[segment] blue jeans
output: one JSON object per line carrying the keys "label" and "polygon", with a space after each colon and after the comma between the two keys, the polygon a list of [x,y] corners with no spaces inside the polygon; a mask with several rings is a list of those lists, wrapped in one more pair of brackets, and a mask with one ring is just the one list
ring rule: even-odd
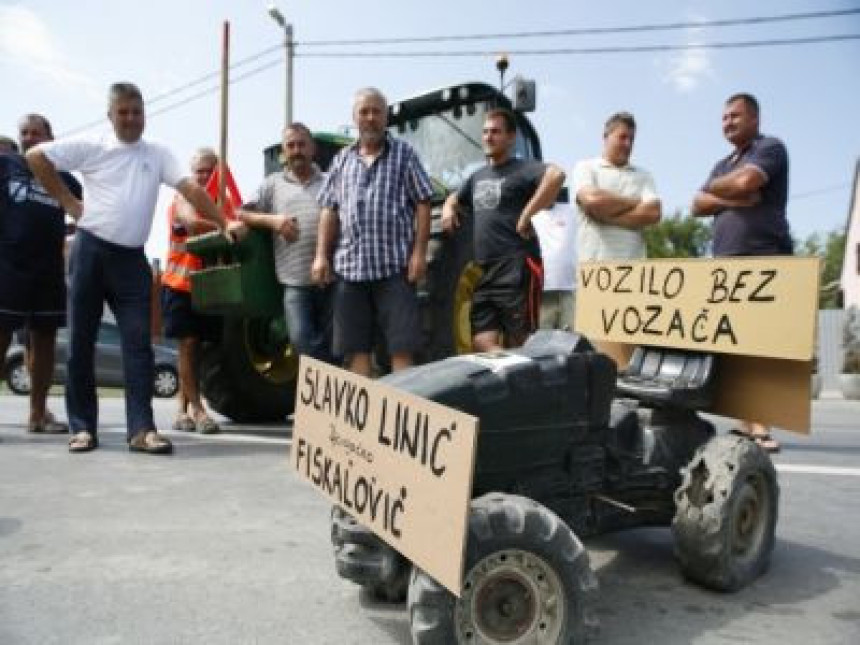
{"label": "blue jeans", "polygon": [[313,286],[294,286],[286,285],[284,293],[284,310],[291,341],[297,353],[307,355],[330,363],[335,362],[331,349],[332,321],[333,285],[329,285],[324,288]]}
{"label": "blue jeans", "polygon": [[114,314],[120,333],[125,384],[126,421],[129,439],[141,431],[155,429],[152,406],[154,363],[150,334],[151,324],[151,271],[142,248],[127,248],[103,240],[79,228],[72,247],[70,260],[68,377],[66,388],[66,405],[71,432],[87,431],[97,435],[98,405],[94,367],[94,350],[105,301]]}

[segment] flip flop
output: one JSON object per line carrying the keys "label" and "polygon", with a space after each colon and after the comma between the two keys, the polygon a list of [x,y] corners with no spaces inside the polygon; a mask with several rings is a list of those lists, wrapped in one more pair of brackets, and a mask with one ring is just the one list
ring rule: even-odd
{"label": "flip flop", "polygon": [[208,416],[204,416],[196,421],[196,428],[198,432],[205,435],[208,434],[216,434],[221,432],[220,425]]}
{"label": "flip flop", "polygon": [[98,447],[98,442],[96,437],[89,431],[81,431],[75,433],[70,437],[68,445],[69,452],[74,453],[80,453],[92,451]]}
{"label": "flip flop", "polygon": [[766,452],[773,454],[779,453],[781,451],[781,447],[778,441],[773,438],[770,433],[760,434],[753,434],[740,428],[732,428],[729,434],[745,438],[756,443],[761,448]]}
{"label": "flip flop", "polygon": [[186,414],[177,416],[171,428],[176,431],[187,432],[194,432],[197,426],[192,418]]}
{"label": "flip flop", "polygon": [[154,430],[140,431],[132,437],[128,444],[129,451],[157,455],[164,455],[171,454],[173,450],[173,444],[167,439]]}

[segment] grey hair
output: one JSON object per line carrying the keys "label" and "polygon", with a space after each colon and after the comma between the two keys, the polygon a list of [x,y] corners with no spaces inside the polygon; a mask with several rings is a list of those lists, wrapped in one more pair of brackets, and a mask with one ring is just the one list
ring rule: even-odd
{"label": "grey hair", "polygon": [[190,163],[193,166],[197,162],[203,160],[211,160],[218,164],[219,158],[217,152],[210,147],[199,147],[194,153],[191,158]]}
{"label": "grey hair", "polygon": [[353,104],[356,105],[363,99],[368,98],[373,98],[379,101],[385,106],[389,105],[387,99],[383,93],[378,89],[374,87],[365,87],[358,90],[355,94]]}

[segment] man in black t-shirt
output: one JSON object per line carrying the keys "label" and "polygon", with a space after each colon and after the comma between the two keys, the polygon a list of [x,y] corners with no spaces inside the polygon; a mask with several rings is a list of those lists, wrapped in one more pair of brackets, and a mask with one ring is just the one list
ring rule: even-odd
{"label": "man in black t-shirt", "polygon": [[494,109],[486,114],[482,135],[484,151],[488,159],[488,165],[472,174],[457,191],[449,196],[443,207],[442,226],[447,233],[453,233],[459,225],[459,216],[464,213],[472,213],[474,218],[474,257],[482,270],[482,276],[474,292],[470,317],[474,350],[480,352],[494,351],[502,348],[502,334],[507,346],[518,346],[537,328],[542,287],[542,271],[539,245],[531,220],[534,214],[553,205],[566,176],[558,166],[515,158],[513,154],[516,137],[516,120],[513,113],[504,109]]}
{"label": "man in black t-shirt", "polygon": [[[31,379],[29,431],[39,433],[61,433],[69,431],[66,424],[57,422],[46,406],[47,393],[53,377],[56,329],[66,324],[66,288],[63,252],[66,230],[64,211],[33,177],[24,158],[16,153],[0,153],[0,358],[5,357],[13,330],[28,328]],[[32,114],[23,117],[18,124],[21,149],[25,152],[34,145],[53,139],[50,124],[42,115]],[[64,173],[62,178],[76,197],[81,198],[81,186],[70,174]]]}
{"label": "man in black t-shirt", "polygon": [[[762,135],[759,130],[759,105],[754,96],[742,93],[731,96],[726,102],[722,119],[724,136],[735,147],[730,155],[717,162],[705,184],[694,198],[692,209],[694,215],[701,217],[714,217],[713,242],[713,256],[792,255],[793,244],[786,215],[788,191],[788,154],[784,145],[778,138]],[[769,452],[777,452],[781,447],[770,435],[769,428],[759,423],[744,420],[741,427],[733,432],[749,437]]]}

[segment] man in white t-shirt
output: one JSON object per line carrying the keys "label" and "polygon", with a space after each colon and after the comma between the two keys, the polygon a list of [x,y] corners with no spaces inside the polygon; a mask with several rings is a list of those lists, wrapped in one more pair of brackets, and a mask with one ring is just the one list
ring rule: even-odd
{"label": "man in white t-shirt", "polygon": [[[110,87],[108,116],[114,132],[99,137],[61,140],[36,146],[25,155],[34,175],[78,223],[70,258],[68,378],[66,388],[67,413],[72,434],[69,444],[70,452],[85,452],[97,447],[98,404],[94,374],[94,345],[105,301],[115,315],[121,335],[124,371],[128,444],[130,450],[152,454],[172,453],[172,443],[156,431],[152,410],[153,362],[150,329],[152,275],[143,247],[149,235],[160,184],[175,188],[198,210],[224,230],[227,226],[223,216],[201,187],[185,173],[176,158],[165,146],[142,140],[145,120],[143,99],[139,89],[131,83],[116,83]],[[78,171],[82,176],[85,200],[77,200],[60,180],[58,171]]]}
{"label": "man in white t-shirt", "polygon": [[605,124],[603,153],[601,157],[577,162],[573,172],[573,190],[579,213],[578,250],[579,261],[621,259],[640,259],[646,257],[646,247],[641,230],[660,221],[661,206],[651,173],[630,163],[636,128],[634,117],[624,111],[611,116]]}
{"label": "man in white t-shirt", "polygon": [[576,281],[576,240],[577,222],[573,207],[567,203],[556,203],[552,208],[541,211],[531,220],[539,240],[544,272],[544,282],[540,313],[540,329],[560,329],[569,331],[573,329]]}

